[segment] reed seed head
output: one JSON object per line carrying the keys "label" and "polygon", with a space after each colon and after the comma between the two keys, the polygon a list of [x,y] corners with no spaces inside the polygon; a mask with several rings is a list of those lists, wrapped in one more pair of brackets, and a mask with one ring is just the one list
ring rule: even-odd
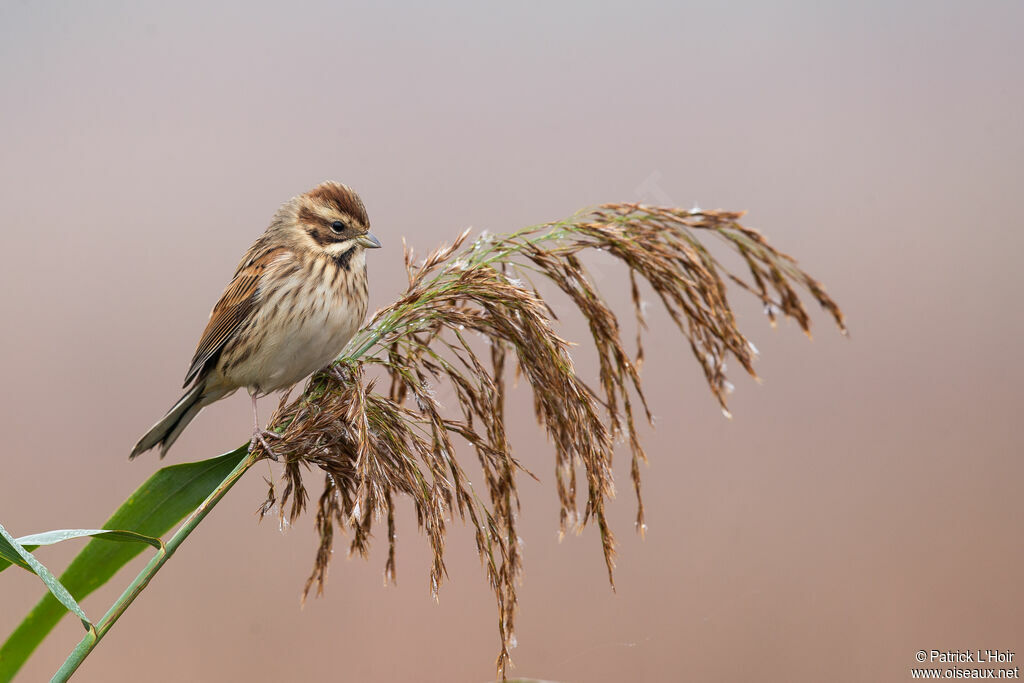
{"label": "reed seed head", "polygon": [[[727,412],[726,360],[731,357],[753,377],[756,348],[739,330],[726,296],[726,280],[761,299],[772,322],[780,316],[792,319],[809,335],[811,320],[796,290],[803,287],[846,332],[843,314],[821,285],[756,231],[739,224],[742,213],[664,208],[633,204],[608,204],[561,221],[467,242],[468,231],[416,264],[411,249],[405,255],[409,286],[399,300],[379,311],[348,345],[342,359],[312,377],[299,398],[282,401],[269,426],[284,437],[273,447],[284,463],[281,487],[271,484],[261,514],[276,506],[283,519],[295,520],[310,503],[302,475],[315,467],[324,477],[323,491],[315,502],[320,544],[304,593],[323,591],[337,526],[351,532],[350,551],[366,555],[374,523],[386,523],[389,551],[384,573],[390,581],[395,577],[395,499],[401,494],[413,501],[419,526],[434,552],[429,584],[435,595],[445,578],[444,551],[448,520],[455,514],[470,522],[487,579],[497,600],[500,642],[497,670],[503,678],[510,662],[522,561],[517,525],[517,476],[527,472],[514,455],[505,427],[504,408],[509,367],[532,389],[536,418],[552,443],[561,532],[578,532],[591,521],[598,526],[610,582],[613,576],[615,544],[604,510],[613,493],[612,458],[616,440],[628,442],[637,508],[636,529],[645,531],[640,462],[648,460],[637,435],[636,414],[652,419],[640,381],[645,323],[641,286],[652,290],[688,343],[714,397]],[[628,271],[638,333],[632,354],[621,337],[619,320],[599,292],[580,256],[588,250],[600,250],[617,259]],[[537,289],[542,280],[551,281],[585,318],[598,359],[597,383],[587,383],[576,373],[567,342],[556,333],[554,312]],[[715,236],[737,252],[747,267],[747,274],[730,272],[702,242],[700,236]],[[460,462],[456,442],[470,446],[482,469],[485,498],[474,490]],[[434,397],[434,386],[449,382],[456,400],[446,410]],[[386,376],[385,386],[369,378],[374,372]]]}

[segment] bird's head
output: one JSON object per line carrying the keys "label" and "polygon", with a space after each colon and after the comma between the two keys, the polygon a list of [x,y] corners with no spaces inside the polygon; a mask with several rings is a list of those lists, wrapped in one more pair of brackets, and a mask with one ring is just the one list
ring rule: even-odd
{"label": "bird's head", "polygon": [[355,191],[343,184],[331,181],[327,181],[293,200],[298,232],[297,237],[311,249],[323,251],[335,258],[348,260],[357,250],[381,247],[380,241],[369,232],[370,224],[364,204]]}

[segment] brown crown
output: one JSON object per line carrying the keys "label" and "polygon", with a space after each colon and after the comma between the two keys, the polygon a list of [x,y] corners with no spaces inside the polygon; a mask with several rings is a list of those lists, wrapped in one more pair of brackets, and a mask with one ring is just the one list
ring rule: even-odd
{"label": "brown crown", "polygon": [[364,226],[369,227],[369,219],[364,204],[356,192],[347,186],[333,181],[326,181],[307,193],[309,198],[332,206],[343,213],[351,216]]}

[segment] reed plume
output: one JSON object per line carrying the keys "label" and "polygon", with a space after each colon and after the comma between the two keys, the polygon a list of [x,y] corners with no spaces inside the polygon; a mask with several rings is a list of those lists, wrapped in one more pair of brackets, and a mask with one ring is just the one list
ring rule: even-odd
{"label": "reed plume", "polygon": [[[632,204],[607,204],[561,221],[468,242],[468,230],[418,263],[406,248],[407,291],[394,303],[379,311],[348,345],[341,359],[312,377],[298,398],[282,401],[268,426],[282,437],[271,446],[284,465],[281,482],[271,482],[261,515],[273,510],[293,522],[311,503],[302,475],[313,468],[323,473],[323,488],[315,504],[320,543],[304,593],[323,591],[337,527],[351,534],[350,549],[366,556],[374,524],[386,524],[389,548],[385,574],[395,578],[395,500],[408,495],[434,554],[429,583],[435,594],[445,578],[444,550],[448,523],[456,514],[471,526],[488,581],[496,597],[499,621],[498,676],[505,677],[512,645],[522,556],[517,527],[517,478],[527,471],[514,455],[504,420],[507,375],[512,372],[532,389],[535,415],[554,447],[554,478],[560,502],[560,532],[579,532],[589,522],[598,526],[610,582],[616,545],[604,511],[613,492],[612,457],[616,441],[629,443],[632,484],[637,498],[636,530],[645,530],[640,463],[648,460],[635,429],[637,419],[652,419],[641,383],[643,312],[641,289],[646,281],[690,347],[717,402],[727,411],[726,361],[730,356],[753,377],[756,349],[740,331],[726,296],[726,281],[759,298],[773,324],[778,316],[790,318],[809,334],[811,321],[797,290],[806,290],[845,332],[843,314],[818,281],[799,268],[794,259],[772,247],[760,233],[739,223],[742,213],[675,209]],[[618,259],[628,271],[638,332],[633,353],[627,351],[618,319],[599,292],[581,257],[587,250],[600,250]],[[543,279],[552,282],[585,318],[598,357],[597,382],[587,383],[576,372],[567,341],[555,332],[556,315],[538,290]],[[717,237],[741,257],[746,273],[726,269],[698,237]],[[483,473],[483,497],[474,489],[457,454],[457,446],[474,451]],[[455,405],[441,406],[434,394],[444,381],[451,385]]]}

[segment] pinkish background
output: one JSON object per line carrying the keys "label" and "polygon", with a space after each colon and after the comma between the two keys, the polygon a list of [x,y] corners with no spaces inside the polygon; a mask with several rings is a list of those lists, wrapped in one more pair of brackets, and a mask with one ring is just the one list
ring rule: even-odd
{"label": "pinkish background", "polygon": [[[607,587],[595,529],[558,544],[552,454],[534,425],[525,393],[509,406],[514,445],[543,482],[522,481],[525,564],[514,674],[564,681],[899,681],[909,679],[916,650],[998,648],[1024,654],[1022,448],[1021,194],[1024,147],[1024,6],[1017,2],[791,3],[452,4],[210,3],[7,3],[0,4],[0,222],[3,232],[0,522],[17,535],[54,528],[96,526],[160,464],[152,455],[129,464],[128,449],[174,400],[205,318],[239,258],[282,201],[330,177],[359,189],[385,248],[371,255],[371,308],[390,302],[402,288],[401,236],[424,252],[468,225],[497,232],[564,216],[583,206],[617,199],[751,210],[747,219],[824,281],[849,315],[852,336],[845,341],[817,314],[813,344],[791,324],[772,331],[753,301],[734,295],[742,326],[762,351],[763,387],[736,375],[732,422],[721,418],[687,349],[660,311],[652,314],[645,378],[659,423],[646,437],[648,539],[633,535],[627,457],[616,461],[621,493],[611,512],[621,545],[616,594]],[[398,587],[382,587],[383,543],[367,562],[337,553],[326,596],[300,609],[298,596],[315,553],[311,516],[284,532],[253,517],[264,491],[260,468],[238,486],[151,585],[80,671],[81,681],[486,681],[497,651],[495,609],[466,530],[453,524],[447,559],[451,578],[435,606],[427,587],[428,552],[406,505],[399,520]],[[198,459],[229,450],[249,435],[247,398],[241,394],[204,412],[170,453],[169,463]],[[0,636],[9,632],[42,593],[38,579],[9,570],[0,576]],[[25,681],[47,680],[81,635],[80,625],[67,618],[24,668]],[[83,605],[99,615],[132,576],[125,571]],[[628,291],[614,270],[599,268],[608,298],[628,312]],[[81,545],[39,552],[58,570]]]}

